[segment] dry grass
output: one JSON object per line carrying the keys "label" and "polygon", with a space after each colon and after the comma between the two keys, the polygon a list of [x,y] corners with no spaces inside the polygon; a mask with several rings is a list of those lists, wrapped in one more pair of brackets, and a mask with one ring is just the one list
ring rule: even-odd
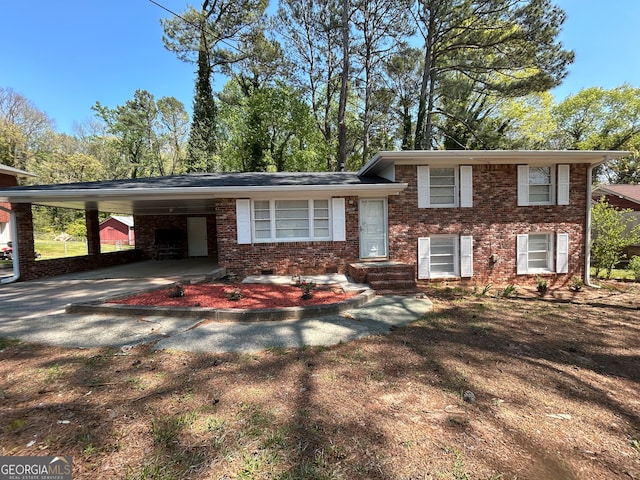
{"label": "dry grass", "polygon": [[[252,355],[155,352],[146,347],[129,350],[72,350],[0,340],[0,455],[73,455],[75,479],[516,479],[640,479],[640,287],[633,284],[612,284],[607,289],[577,293],[552,292],[542,299],[527,291],[521,299],[490,298],[443,287],[427,291],[436,306],[433,312],[408,327],[379,336],[329,348],[275,349]],[[465,391],[474,393],[475,402],[465,401]]]}

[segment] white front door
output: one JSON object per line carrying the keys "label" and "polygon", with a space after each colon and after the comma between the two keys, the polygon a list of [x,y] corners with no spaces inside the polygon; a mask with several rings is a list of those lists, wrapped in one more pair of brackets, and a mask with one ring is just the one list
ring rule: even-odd
{"label": "white front door", "polygon": [[360,200],[359,208],[360,234],[360,258],[364,259],[373,258],[386,258],[388,254],[387,249],[387,208],[386,199],[368,199],[364,200]]}
{"label": "white front door", "polygon": [[187,217],[187,224],[188,250],[188,257],[195,257],[208,256],[207,227],[207,219],[204,217]]}

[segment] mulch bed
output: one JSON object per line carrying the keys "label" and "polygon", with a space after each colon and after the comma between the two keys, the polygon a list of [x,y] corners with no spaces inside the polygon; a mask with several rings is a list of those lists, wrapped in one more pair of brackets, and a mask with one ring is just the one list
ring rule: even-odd
{"label": "mulch bed", "polygon": [[[254,309],[275,308],[329,304],[343,301],[355,295],[354,293],[346,293],[337,285],[326,285],[318,286],[311,291],[311,299],[302,299],[302,290],[298,287],[290,285],[262,284],[233,284],[203,283],[203,284],[182,285],[184,295],[176,297],[170,295],[175,291],[175,287],[164,288],[109,301],[111,303],[142,306],[197,307],[228,309]],[[228,297],[235,292],[240,292],[240,300],[232,300]]]}

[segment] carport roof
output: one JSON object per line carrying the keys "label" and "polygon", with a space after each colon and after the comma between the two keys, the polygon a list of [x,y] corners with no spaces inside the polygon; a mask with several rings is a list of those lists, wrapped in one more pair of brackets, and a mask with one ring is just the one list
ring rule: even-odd
{"label": "carport roof", "polygon": [[397,194],[408,185],[375,176],[360,176],[354,172],[282,172],[276,173],[248,172],[244,173],[195,173],[182,175],[119,180],[14,187],[0,190],[0,201],[82,209],[96,209],[100,211],[128,214],[180,214],[213,213],[216,198],[258,198],[306,196],[313,192],[318,196],[347,195],[364,196],[383,196]]}

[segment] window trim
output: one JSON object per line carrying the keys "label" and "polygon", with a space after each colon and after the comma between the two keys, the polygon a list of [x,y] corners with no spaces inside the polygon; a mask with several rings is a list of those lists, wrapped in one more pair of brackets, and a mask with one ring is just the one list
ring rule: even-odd
{"label": "window trim", "polygon": [[[473,237],[468,235],[446,234],[437,234],[427,237],[418,238],[418,279],[435,279],[468,278],[473,277]],[[432,268],[432,252],[431,254],[432,240],[435,238],[450,238],[454,239],[453,265],[454,269],[452,272],[439,272],[434,275]]]}
{"label": "window trim", "polygon": [[[331,198],[318,198],[302,199],[280,198],[271,198],[269,199],[253,199],[250,201],[251,221],[251,235],[254,243],[285,243],[300,242],[323,241],[331,241],[333,237],[333,228],[334,224],[333,215],[333,203]],[[280,201],[307,201],[307,227],[309,236],[287,237],[277,238],[276,203]],[[255,202],[268,202],[269,208],[269,226],[270,234],[269,238],[263,237],[259,239],[256,235],[256,221],[265,221],[266,219],[257,220],[255,214]],[[327,220],[328,236],[315,236],[315,220]],[[327,201],[327,217],[315,218],[315,201]]]}
{"label": "window trim", "polygon": [[[516,271],[516,275],[539,274],[559,274],[568,272],[568,257],[569,235],[565,233],[549,231],[542,231],[538,232],[531,232],[523,234],[518,234],[516,238],[516,262],[517,266]],[[546,268],[530,268],[530,237],[533,235],[545,235],[547,247],[546,254]]]}
{"label": "window trim", "polygon": [[[430,167],[429,172],[429,203],[432,208],[453,208],[458,207],[459,204],[460,188],[459,170],[456,165],[452,167],[448,166],[439,166],[437,167]],[[432,176],[435,169],[449,169],[453,170],[454,185],[434,185],[432,182]],[[453,203],[442,203],[434,204],[432,200],[434,196],[432,192],[434,188],[445,188],[449,189],[453,188]]]}
{"label": "window trim", "polygon": [[[417,168],[417,184],[418,208],[465,208],[473,206],[473,167],[469,165],[419,165]],[[450,204],[433,204],[431,200],[432,197],[431,192],[433,185],[431,185],[431,178],[432,168],[445,168],[454,170],[454,182],[453,189],[454,203]]]}
{"label": "window trim", "polygon": [[[554,164],[534,165],[524,164],[517,166],[517,202],[518,206],[537,206],[560,205],[570,205],[570,164]],[[546,168],[550,169],[551,182],[549,191],[550,195],[550,200],[545,202],[531,201],[530,186],[535,184],[530,184],[530,168]]]}

